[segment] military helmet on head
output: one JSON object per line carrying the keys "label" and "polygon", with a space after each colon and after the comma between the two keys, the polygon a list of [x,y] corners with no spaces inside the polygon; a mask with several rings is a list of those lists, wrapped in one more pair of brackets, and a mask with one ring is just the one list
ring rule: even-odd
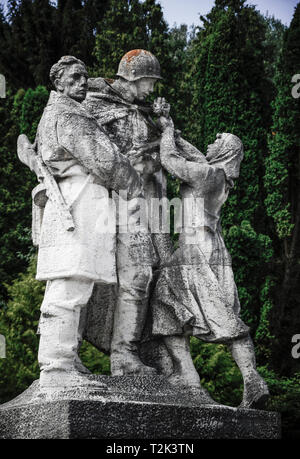
{"label": "military helmet on head", "polygon": [[117,76],[121,77],[128,81],[135,81],[142,78],[150,78],[161,79],[160,70],[160,65],[157,59],[153,54],[148,51],[141,49],[135,49],[125,54],[122,58],[119,65]]}

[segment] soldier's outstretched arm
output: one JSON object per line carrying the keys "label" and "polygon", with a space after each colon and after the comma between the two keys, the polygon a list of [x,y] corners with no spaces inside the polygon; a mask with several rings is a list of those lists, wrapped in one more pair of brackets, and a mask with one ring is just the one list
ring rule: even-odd
{"label": "soldier's outstretched arm", "polygon": [[77,160],[83,166],[91,173],[99,177],[104,186],[117,192],[121,190],[126,190],[129,199],[142,196],[142,186],[139,174],[135,170],[131,165],[126,157],[120,153],[116,145],[111,142],[109,138],[101,129],[95,120],[91,118],[84,118],[80,115],[71,114],[59,116],[57,126],[57,133],[58,143]]}

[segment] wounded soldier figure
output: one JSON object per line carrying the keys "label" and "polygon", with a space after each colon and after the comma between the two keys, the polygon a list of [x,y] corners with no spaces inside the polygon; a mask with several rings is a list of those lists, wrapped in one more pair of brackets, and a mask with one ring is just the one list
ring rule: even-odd
{"label": "wounded soldier figure", "polygon": [[[120,62],[116,81],[97,78],[89,80],[89,90],[83,106],[97,119],[99,125],[129,161],[142,180],[145,200],[149,205],[152,198],[160,198],[165,195],[164,182],[159,156],[161,131],[151,117],[152,109],[146,102],[147,96],[153,92],[155,84],[160,78],[160,66],[156,57],[147,50],[135,49],[125,54]],[[145,365],[140,356],[140,345],[147,318],[150,294],[155,269],[164,258],[173,252],[173,248],[169,234],[151,232],[147,222],[144,226],[139,224],[136,228],[124,229],[119,221],[117,234],[116,257],[118,280],[118,291],[115,301],[113,329],[110,346],[111,373],[114,377],[130,374],[142,374],[155,375],[156,371],[152,366]],[[138,210],[135,205],[128,205],[128,220],[133,220]]]}

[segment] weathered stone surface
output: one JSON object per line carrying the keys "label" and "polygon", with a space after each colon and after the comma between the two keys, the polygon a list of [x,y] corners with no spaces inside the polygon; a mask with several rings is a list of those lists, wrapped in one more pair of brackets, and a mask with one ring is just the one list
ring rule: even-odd
{"label": "weathered stone surface", "polygon": [[[146,367],[147,363],[160,369],[163,364],[159,361],[156,366],[152,357],[152,345],[147,348],[148,359],[143,358],[145,354],[140,348],[144,328],[149,316],[149,303],[155,269],[164,259],[172,253],[173,248],[169,234],[154,234],[148,225],[153,216],[148,216],[149,220],[140,224],[138,207],[128,205],[128,222],[139,221],[138,227],[134,231],[121,221],[122,212],[119,213],[116,252],[118,280],[118,290],[114,296],[109,293],[114,291],[111,287],[96,287],[88,305],[87,321],[85,331],[85,338],[101,350],[110,351],[111,361],[111,370],[113,375],[123,375],[131,373],[154,372]],[[131,50],[121,60],[118,72],[120,78],[114,81],[100,78],[89,80],[89,91],[83,105],[94,117],[110,139],[128,159],[143,180],[144,208],[149,204],[152,198],[159,199],[166,196],[166,179],[161,166],[159,158],[161,131],[151,117],[152,108],[145,103],[146,96],[154,91],[154,83],[160,76],[160,68],[157,59],[148,50]],[[101,309],[108,312],[103,323]],[[159,346],[163,349],[164,343],[160,341]]]}
{"label": "weathered stone surface", "polygon": [[[64,56],[50,69],[50,78],[55,88],[51,93],[39,124],[34,145],[30,143],[25,135],[20,136],[18,142],[18,153],[20,160],[34,172],[41,183],[33,192],[33,239],[38,248],[37,279],[49,281],[41,308],[41,317],[39,325],[40,341],[38,358],[41,371],[41,381],[44,386],[59,385],[68,378],[68,384],[76,385],[84,381],[84,374],[89,371],[83,367],[77,354],[82,338],[87,303],[91,297],[95,284],[103,283],[113,287],[118,281],[116,259],[116,213],[109,192],[125,190],[131,203],[143,194],[142,180],[139,174],[99,125],[96,119],[82,105],[87,93],[87,72],[83,62],[71,56]],[[108,347],[113,319],[113,310],[111,315],[106,315],[107,331],[103,338],[105,351]],[[135,319],[142,332],[143,320],[140,324],[139,317],[128,317],[127,331]],[[126,288],[134,288],[126,278]],[[143,253],[142,246],[138,258],[139,264]],[[135,248],[140,246],[135,240]],[[146,313],[147,303],[144,308]]]}
{"label": "weathered stone surface", "polygon": [[[231,264],[231,257],[225,245],[221,228],[221,210],[228,198],[230,191],[239,175],[244,153],[242,141],[235,135],[228,133],[217,134],[215,142],[207,147],[206,156],[178,136],[174,128],[174,123],[168,115],[169,106],[163,98],[157,98],[154,108],[158,115],[162,131],[160,150],[161,164],[168,172],[181,181],[181,195],[183,202],[184,224],[179,239],[179,246],[162,268],[151,301],[153,320],[152,335],[165,336],[165,342],[174,362],[188,362],[189,345],[185,344],[182,335],[182,330],[204,341],[228,344],[229,349],[243,377],[244,389],[242,407],[247,408],[261,408],[270,394],[266,383],[256,370],[255,352],[248,328],[240,319],[240,304]],[[190,365],[182,364],[177,366],[174,373],[178,380],[197,382],[197,375],[190,359]]]}
{"label": "weathered stone surface", "polygon": [[130,51],[124,55],[119,64],[118,71],[117,75],[128,81],[136,81],[142,78],[149,78],[161,79],[161,74],[160,65],[156,57],[148,51],[141,49],[136,49]]}
{"label": "weathered stone surface", "polygon": [[[56,90],[52,92],[39,125],[36,140],[32,146],[25,135],[18,139],[18,156],[36,175],[41,183],[34,191],[34,241],[39,247],[37,278],[48,281],[39,325],[40,341],[38,358],[41,370],[40,379],[13,401],[0,407],[0,437],[9,438],[277,438],[279,434],[279,418],[276,414],[248,409],[262,407],[268,396],[268,387],[257,372],[253,345],[246,326],[239,317],[240,305],[231,265],[231,259],[223,240],[220,223],[221,208],[238,176],[243,154],[242,141],[231,134],[219,134],[205,156],[181,137],[169,115],[170,105],[159,97],[151,108],[145,102],[160,74],[159,62],[149,51],[133,50],[125,55],[120,64],[117,81],[110,81],[97,78],[89,82],[84,63],[71,56],[65,56],[51,68],[50,77]],[[190,353],[189,334],[206,341],[226,343],[244,378],[243,410],[217,405],[202,387]],[[154,231],[149,221],[164,219],[151,203],[166,196],[166,171],[180,179],[184,219],[178,248],[175,252],[168,231]],[[110,356],[112,377],[90,375],[77,354],[83,337]],[[199,199],[204,202],[202,211],[185,206],[186,201],[194,203]],[[148,218],[144,219],[140,207],[151,205]],[[121,219],[124,209],[127,219]],[[121,192],[118,200],[114,192]]]}
{"label": "weathered stone surface", "polygon": [[176,391],[161,377],[154,378],[148,377],[122,377],[92,376],[104,385],[98,390],[76,389],[51,393],[40,392],[38,380],[24,393],[11,402],[0,407],[0,438],[109,438],[113,439],[128,438],[144,439],[157,438],[195,439],[200,438],[280,438],[280,417],[275,413],[234,408],[220,405],[201,405],[201,400],[195,391]]}

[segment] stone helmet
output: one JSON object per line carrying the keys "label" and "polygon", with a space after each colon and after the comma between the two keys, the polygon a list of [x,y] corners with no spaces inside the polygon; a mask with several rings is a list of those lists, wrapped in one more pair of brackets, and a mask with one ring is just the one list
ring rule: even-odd
{"label": "stone helmet", "polygon": [[135,81],[142,78],[150,78],[161,79],[160,69],[160,65],[157,59],[151,52],[141,49],[136,49],[130,51],[123,56],[120,62],[118,70],[117,76],[121,77],[128,81]]}

